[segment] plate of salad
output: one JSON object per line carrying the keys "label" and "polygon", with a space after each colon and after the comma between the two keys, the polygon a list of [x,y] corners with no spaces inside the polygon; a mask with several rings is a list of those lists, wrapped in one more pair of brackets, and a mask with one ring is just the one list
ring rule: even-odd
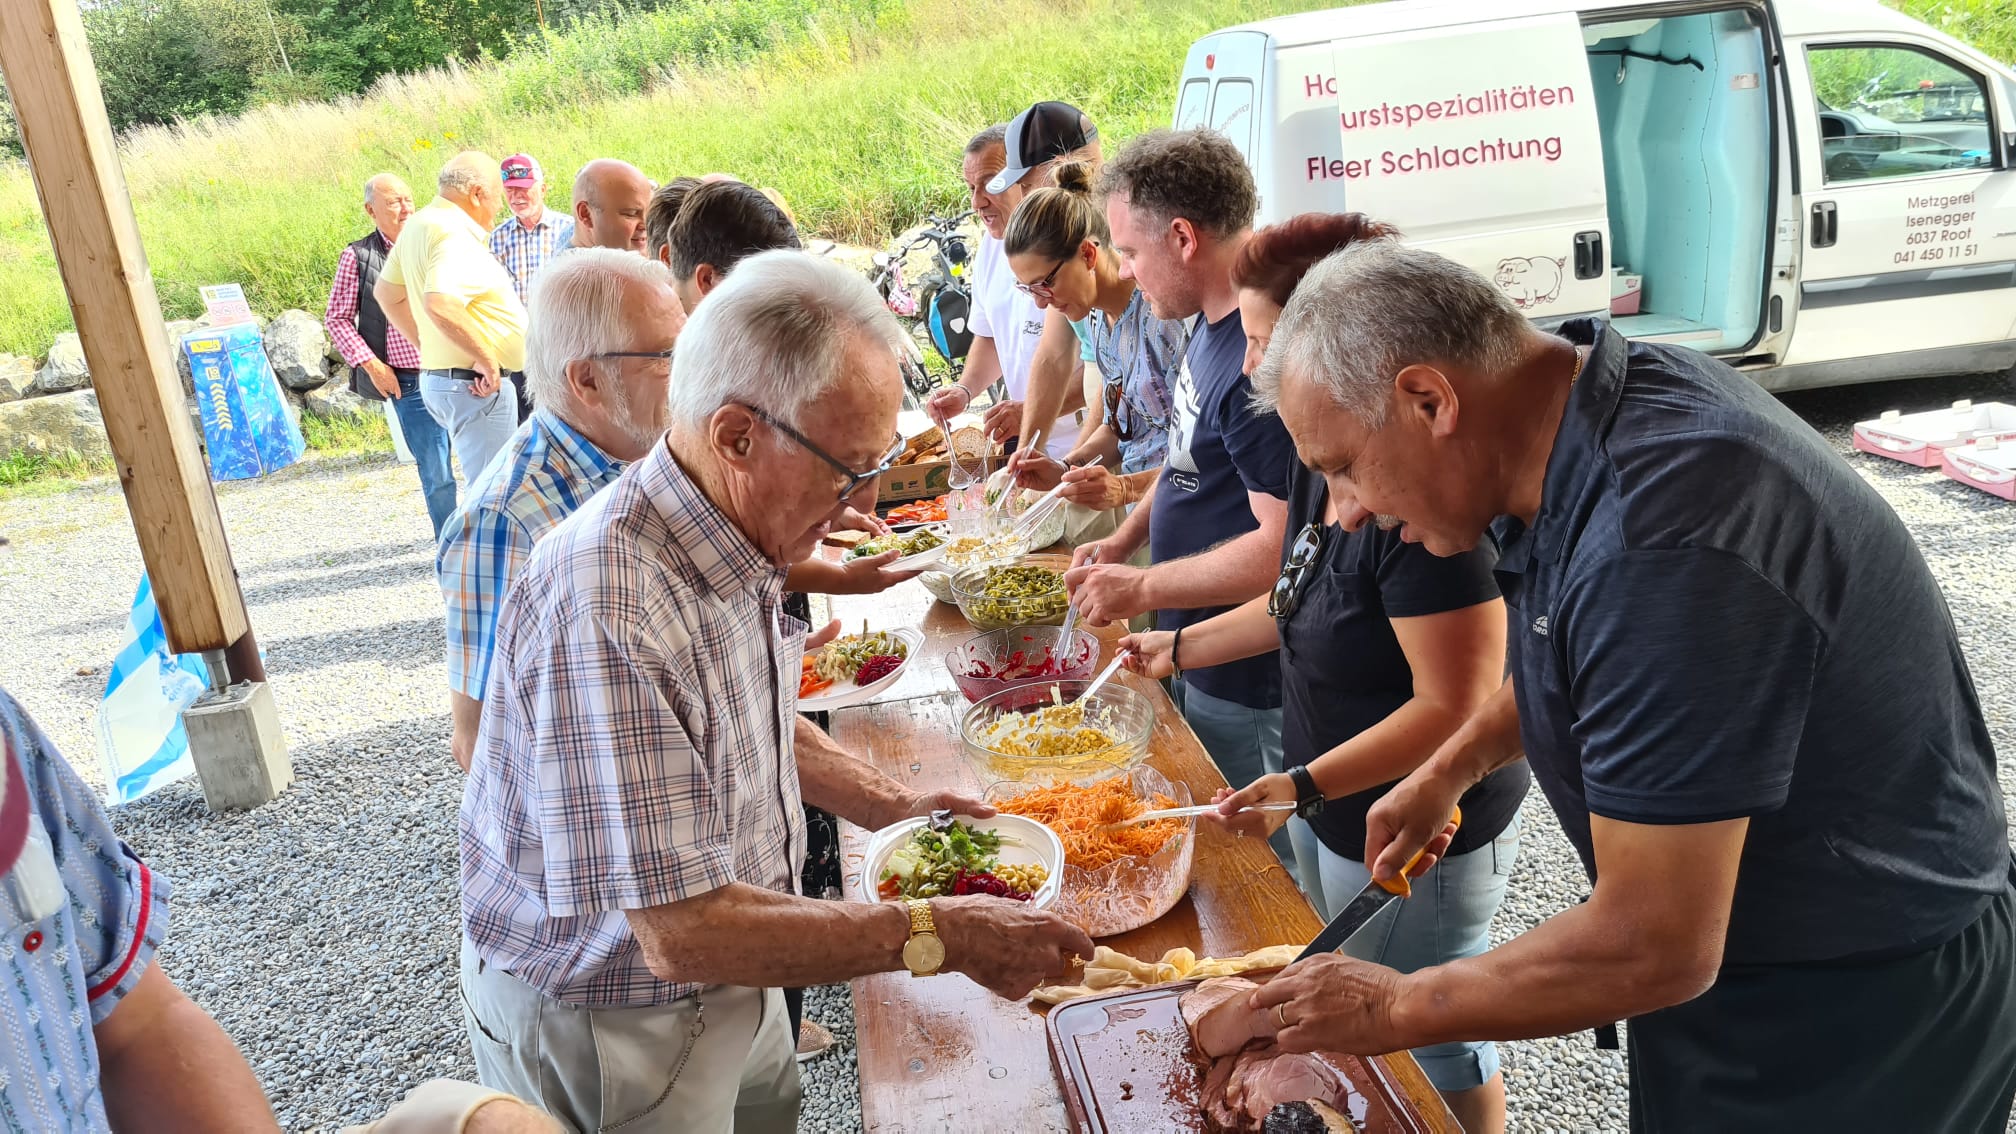
{"label": "plate of salad", "polygon": [[1020,816],[1003,814],[984,820],[939,811],[930,816],[906,819],[874,833],[864,856],[862,891],[865,900],[886,901],[985,894],[1047,907],[1057,898],[1061,887],[1063,852],[1061,841],[1048,827]]}
{"label": "plate of salad", "polygon": [[927,526],[862,541],[846,552],[845,559],[851,560],[893,551],[900,553],[900,558],[887,565],[886,570],[905,571],[920,569],[938,561],[944,555],[948,540],[937,527]]}
{"label": "plate of salad", "polygon": [[872,632],[864,623],[862,632],[841,635],[820,649],[803,655],[798,710],[804,712],[828,711],[857,704],[899,681],[923,643],[923,633],[914,627]]}

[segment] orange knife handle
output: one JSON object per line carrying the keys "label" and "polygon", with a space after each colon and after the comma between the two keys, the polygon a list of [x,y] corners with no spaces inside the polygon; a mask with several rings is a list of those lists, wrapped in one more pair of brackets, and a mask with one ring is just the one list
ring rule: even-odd
{"label": "orange knife handle", "polygon": [[[1404,898],[1411,896],[1410,874],[1425,852],[1425,846],[1410,857],[1396,876],[1391,879],[1378,881],[1379,885],[1388,892]],[[1460,806],[1453,808],[1450,825],[1460,827],[1462,820]]]}

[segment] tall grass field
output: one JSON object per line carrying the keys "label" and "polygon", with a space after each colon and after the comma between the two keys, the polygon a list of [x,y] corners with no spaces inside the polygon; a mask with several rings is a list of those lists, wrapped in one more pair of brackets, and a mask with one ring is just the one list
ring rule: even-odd
{"label": "tall grass field", "polygon": [[[722,170],[783,192],[806,230],[831,238],[876,244],[932,208],[953,206],[959,195],[955,157],[969,133],[1042,97],[1064,98],[1087,109],[1111,143],[1168,120],[1180,64],[1189,43],[1209,30],[1289,11],[1333,6],[1337,0],[694,0],[683,7],[596,21],[534,41],[501,62],[393,78],[359,100],[265,107],[238,118],[138,130],[121,142],[123,165],[158,292],[169,318],[196,315],[200,284],[239,281],[258,311],[298,307],[320,313],[340,246],[366,231],[360,184],[381,169],[401,173],[425,200],[442,159],[460,149],[533,153],[545,164],[563,208],[569,172],[591,157],[622,156],[657,179]],[[26,168],[0,168],[0,352],[39,356],[71,320]],[[2004,59],[2016,59],[2016,5],[2009,0],[1898,0],[1896,5]]]}

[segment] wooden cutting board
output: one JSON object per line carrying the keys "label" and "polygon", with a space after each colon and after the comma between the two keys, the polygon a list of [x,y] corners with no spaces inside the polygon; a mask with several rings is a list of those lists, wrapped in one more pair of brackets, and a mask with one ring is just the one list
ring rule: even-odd
{"label": "wooden cutting board", "polygon": [[[1046,1026],[1053,1062],[1074,1130],[1084,1134],[1130,1134],[1137,1131],[1204,1131],[1200,1069],[1191,1059],[1191,1041],[1178,1007],[1179,996],[1199,982],[1188,981],[1076,999],[1050,1009]],[[1331,1055],[1355,1088],[1344,1111],[1358,1129],[1369,1134],[1429,1134],[1460,1130],[1453,1116],[1437,1100],[1439,1114],[1423,1114],[1379,1061]]]}

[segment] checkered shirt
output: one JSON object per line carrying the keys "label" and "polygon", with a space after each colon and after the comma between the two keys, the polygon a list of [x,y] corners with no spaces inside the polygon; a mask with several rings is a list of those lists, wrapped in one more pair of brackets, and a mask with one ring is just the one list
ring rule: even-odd
{"label": "checkered shirt", "polygon": [[616,478],[624,467],[551,411],[542,407],[516,432],[504,450],[468,487],[461,505],[444,526],[437,552],[437,575],[446,607],[447,665],[451,689],[473,699],[483,699],[492,658],[498,613],[509,587],[523,569],[536,543]]}
{"label": "checkered shirt", "polygon": [[490,232],[488,243],[489,249],[503,264],[512,277],[520,303],[529,303],[529,286],[537,273],[567,241],[571,241],[574,226],[571,215],[547,207],[537,226],[529,229],[513,215]]}
{"label": "checkered shirt", "polygon": [[807,842],[792,743],[799,658],[807,626],[782,611],[783,571],[770,563],[692,483],[662,443],[540,543],[502,606],[484,713],[459,821],[464,932],[483,959],[565,1003],[608,1007],[664,1005],[697,992],[701,986],[663,982],[650,972],[622,911],[675,903],[738,882],[794,894]]}
{"label": "checkered shirt", "polygon": [[[348,365],[361,370],[375,355],[356,327],[360,296],[359,266],[354,251],[346,246],[340,256],[325,315],[325,328]],[[379,360],[396,369],[416,370],[420,368],[419,349],[394,326],[386,327],[386,358]]]}
{"label": "checkered shirt", "polygon": [[20,768],[31,809],[31,839],[20,860],[0,878],[0,1131],[109,1132],[94,1027],[107,1019],[152,962],[166,926],[169,887],[120,841],[96,798],[17,703],[0,690],[0,731]]}

